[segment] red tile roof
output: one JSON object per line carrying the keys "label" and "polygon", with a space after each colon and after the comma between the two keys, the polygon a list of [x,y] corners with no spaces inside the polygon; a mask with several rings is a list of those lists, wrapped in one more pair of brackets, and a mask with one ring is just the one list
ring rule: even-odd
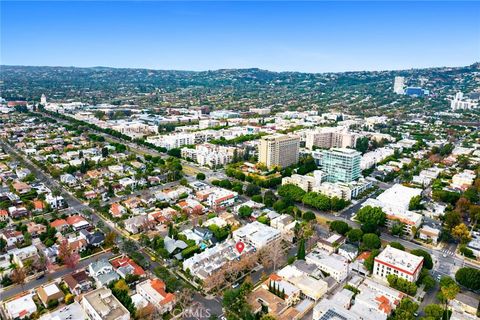
{"label": "red tile roof", "polygon": [[72,216],[71,216],[66,219],[66,223],[70,225],[72,225],[79,222],[83,221],[87,221],[84,218],[78,215],[74,215]]}
{"label": "red tile roof", "polygon": [[165,290],[166,286],[164,282],[162,280],[158,279],[152,279],[150,283],[152,288],[158,292],[164,299],[159,303],[164,304],[166,304],[174,300],[175,298],[175,296],[171,293],[167,293]]}
{"label": "red tile roof", "polygon": [[50,226],[56,228],[68,225],[67,221],[63,219],[58,219],[50,223]]}
{"label": "red tile roof", "polygon": [[365,251],[366,252],[362,252],[357,258],[357,260],[361,260],[359,261],[367,259],[371,254],[371,252]]}
{"label": "red tile roof", "polygon": [[115,259],[111,261],[112,266],[116,269],[123,266],[130,265],[134,270],[133,274],[141,276],[145,275],[145,271],[137,264],[131,259],[127,256],[123,256]]}
{"label": "red tile roof", "polygon": [[42,210],[44,209],[44,205],[43,201],[39,200],[35,200],[34,202],[33,200],[34,208],[38,210]]}
{"label": "red tile roof", "polygon": [[374,299],[380,303],[378,307],[378,309],[388,315],[390,314],[392,310],[391,308],[389,299],[382,295],[382,296],[377,297]]}

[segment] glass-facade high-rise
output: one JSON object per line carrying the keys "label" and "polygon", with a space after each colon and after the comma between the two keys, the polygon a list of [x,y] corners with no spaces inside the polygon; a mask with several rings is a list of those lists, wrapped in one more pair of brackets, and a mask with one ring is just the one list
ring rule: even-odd
{"label": "glass-facade high-rise", "polygon": [[335,148],[328,150],[322,150],[317,159],[322,171],[325,173],[327,181],[332,182],[343,182],[348,183],[359,179],[361,174],[360,166],[361,154],[357,151],[353,149],[341,148]]}

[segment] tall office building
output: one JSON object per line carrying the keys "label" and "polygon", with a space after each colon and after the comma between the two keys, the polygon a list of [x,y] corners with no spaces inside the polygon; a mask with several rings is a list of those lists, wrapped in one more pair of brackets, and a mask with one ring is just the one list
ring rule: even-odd
{"label": "tall office building", "polygon": [[405,79],[404,77],[396,76],[394,80],[394,84],[393,91],[398,94],[404,94]]}
{"label": "tall office building", "polygon": [[353,149],[341,148],[334,148],[332,149],[313,153],[313,155],[321,169],[326,176],[326,180],[330,182],[342,182],[349,183],[360,178],[361,172],[360,167],[361,153]]}
{"label": "tall office building", "polygon": [[299,151],[300,137],[296,135],[272,135],[261,138],[259,146],[259,162],[263,163],[269,168],[277,166],[286,167],[298,162],[299,158]]}

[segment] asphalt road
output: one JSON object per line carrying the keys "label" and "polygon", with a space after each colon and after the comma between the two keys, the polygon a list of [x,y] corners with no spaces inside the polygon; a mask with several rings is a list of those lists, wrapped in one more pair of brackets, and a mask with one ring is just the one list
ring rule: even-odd
{"label": "asphalt road", "polygon": [[[3,301],[16,295],[24,291],[28,291],[44,284],[54,279],[62,277],[73,272],[73,269],[64,268],[62,269],[46,275],[42,278],[37,280],[27,281],[23,287],[17,285],[9,287],[5,290],[0,291],[0,300]],[[87,258],[79,261],[76,269],[79,270],[87,267],[91,263],[100,259],[105,258],[109,259],[115,255],[110,252],[105,252],[92,257]]]}

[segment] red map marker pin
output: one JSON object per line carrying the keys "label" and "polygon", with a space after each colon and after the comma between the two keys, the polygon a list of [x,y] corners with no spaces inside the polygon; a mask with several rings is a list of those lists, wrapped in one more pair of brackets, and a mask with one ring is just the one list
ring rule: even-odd
{"label": "red map marker pin", "polygon": [[239,253],[241,254],[244,249],[245,246],[243,242],[237,242],[236,244],[236,248]]}

